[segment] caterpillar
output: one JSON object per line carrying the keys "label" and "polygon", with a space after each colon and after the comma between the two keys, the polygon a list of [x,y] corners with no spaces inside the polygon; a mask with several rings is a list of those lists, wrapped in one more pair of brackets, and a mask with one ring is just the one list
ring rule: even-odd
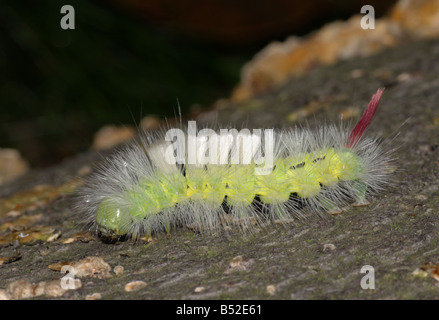
{"label": "caterpillar", "polygon": [[102,238],[112,239],[123,237],[137,238],[141,236],[168,232],[180,226],[194,226],[198,230],[215,232],[226,225],[248,229],[255,225],[275,221],[285,221],[303,217],[307,211],[321,215],[341,213],[347,204],[358,206],[367,205],[367,195],[381,193],[389,183],[389,164],[393,161],[392,152],[384,148],[381,139],[365,137],[364,133],[377,111],[384,89],[380,88],[373,96],[361,118],[350,132],[342,125],[324,125],[312,131],[309,127],[280,130],[269,129],[256,131],[229,129],[214,130],[207,128],[199,130],[190,122],[187,128],[169,128],[157,133],[143,133],[140,139],[120,148],[101,164],[78,191],[75,203],[76,210],[87,216],[86,220]]}

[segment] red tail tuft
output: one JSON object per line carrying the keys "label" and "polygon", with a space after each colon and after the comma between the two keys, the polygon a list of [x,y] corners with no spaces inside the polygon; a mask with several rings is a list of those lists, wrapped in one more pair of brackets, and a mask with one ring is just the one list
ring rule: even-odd
{"label": "red tail tuft", "polygon": [[361,118],[352,131],[349,136],[346,142],[346,147],[353,148],[357,143],[361,137],[364,132],[367,128],[372,120],[377,109],[384,90],[384,88],[380,88],[373,96]]}

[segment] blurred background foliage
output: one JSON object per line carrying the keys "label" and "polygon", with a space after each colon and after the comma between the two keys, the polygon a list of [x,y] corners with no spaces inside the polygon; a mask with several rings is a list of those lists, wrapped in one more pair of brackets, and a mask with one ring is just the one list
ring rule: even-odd
{"label": "blurred background foliage", "polygon": [[[55,1],[51,0],[29,1],[1,0],[0,10],[0,148],[17,148],[33,167],[45,167],[90,147],[95,132],[105,124],[134,125],[145,115],[155,115],[161,117],[173,117],[177,111],[177,98],[184,114],[194,105],[208,107],[217,99],[228,96],[231,90],[238,83],[241,66],[270,41],[283,40],[289,35],[303,35],[334,19],[345,19],[355,13],[359,13],[363,1],[349,0],[330,1],[310,0],[306,2],[289,0],[263,1],[146,0],[94,1]],[[75,8],[75,30],[64,30],[60,27],[61,7],[67,3]],[[383,15],[393,1],[368,1],[374,4],[377,16]]]}

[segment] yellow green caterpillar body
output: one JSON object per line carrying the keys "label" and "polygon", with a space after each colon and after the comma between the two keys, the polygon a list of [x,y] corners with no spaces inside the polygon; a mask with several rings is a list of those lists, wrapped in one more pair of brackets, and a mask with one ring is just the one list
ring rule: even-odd
{"label": "yellow green caterpillar body", "polygon": [[[272,131],[244,136],[247,140],[240,140],[228,132],[222,136],[211,132],[193,140],[196,146],[191,150],[184,147],[191,142],[192,134],[188,131],[182,133],[183,140],[178,143],[163,136],[153,137],[145,134],[141,141],[130,144],[106,161],[79,191],[78,210],[87,213],[89,222],[104,236],[130,236],[134,238],[162,231],[169,231],[179,226],[191,225],[205,231],[217,231],[224,223],[236,225],[242,228],[266,221],[283,221],[302,216],[306,210],[320,214],[341,212],[345,205],[353,202],[359,205],[367,204],[366,194],[381,191],[388,182],[388,165],[391,160],[391,154],[382,148],[377,139],[363,137],[363,133],[372,119],[378,106],[383,90],[381,88],[373,97],[361,119],[349,134],[345,128],[333,125],[321,127],[316,130],[294,128],[283,131]],[[211,149],[202,148],[212,141]],[[208,158],[215,161],[200,161],[200,154],[202,160]],[[265,143],[253,144],[265,139]]]}

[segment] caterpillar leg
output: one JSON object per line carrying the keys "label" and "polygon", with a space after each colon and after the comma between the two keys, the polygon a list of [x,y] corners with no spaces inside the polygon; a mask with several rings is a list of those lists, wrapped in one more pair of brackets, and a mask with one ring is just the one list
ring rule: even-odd
{"label": "caterpillar leg", "polygon": [[321,199],[319,202],[320,206],[327,212],[332,215],[336,215],[341,214],[344,210],[342,209],[330,200],[328,199]]}
{"label": "caterpillar leg", "polygon": [[353,186],[354,193],[355,199],[356,201],[351,205],[354,207],[359,207],[366,206],[370,204],[366,197],[367,186],[364,182],[354,181]]}

